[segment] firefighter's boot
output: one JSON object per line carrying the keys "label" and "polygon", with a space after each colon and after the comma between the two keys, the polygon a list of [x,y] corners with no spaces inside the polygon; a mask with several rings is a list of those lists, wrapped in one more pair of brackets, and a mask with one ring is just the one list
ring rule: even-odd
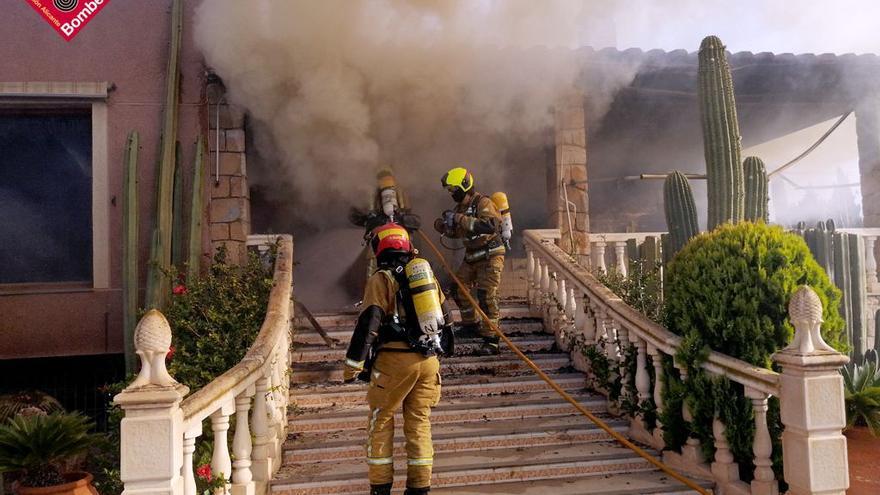
{"label": "firefighter's boot", "polygon": [[370,495],[391,495],[391,491],[393,484],[388,482],[387,484],[377,485],[371,485]]}
{"label": "firefighter's boot", "polygon": [[404,495],[427,495],[430,491],[430,487],[420,488],[411,488],[407,487],[404,493]]}
{"label": "firefighter's boot", "polygon": [[481,346],[477,350],[477,355],[485,356],[498,355],[500,351],[499,350],[499,339],[496,335],[492,337],[484,337]]}

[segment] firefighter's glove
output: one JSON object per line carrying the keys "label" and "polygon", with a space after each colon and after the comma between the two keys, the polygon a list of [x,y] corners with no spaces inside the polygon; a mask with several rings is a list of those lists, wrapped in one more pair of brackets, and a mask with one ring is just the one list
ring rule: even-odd
{"label": "firefighter's glove", "polygon": [[441,218],[437,218],[434,222],[433,226],[436,231],[441,234],[446,234],[447,231],[446,226],[443,219]]}
{"label": "firefighter's glove", "polygon": [[454,229],[458,219],[459,215],[450,210],[443,211],[443,221],[447,229]]}
{"label": "firefighter's glove", "polygon": [[344,365],[343,378],[344,383],[350,383],[355,381],[359,375],[363,370],[364,362],[356,363],[350,360],[346,360]]}

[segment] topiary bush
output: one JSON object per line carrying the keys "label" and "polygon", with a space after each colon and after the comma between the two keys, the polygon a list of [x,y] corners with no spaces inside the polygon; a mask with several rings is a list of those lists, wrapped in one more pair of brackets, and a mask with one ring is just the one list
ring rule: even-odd
{"label": "topiary bush", "polygon": [[[682,385],[673,378],[663,392],[665,408],[662,419],[668,446],[674,448],[681,445],[689,434],[701,440],[704,456],[710,461],[713,454],[712,418],[716,415],[727,425],[726,436],[735,459],[740,465],[742,479],[748,481],[753,475],[752,441],[754,437],[754,423],[750,400],[744,397],[742,386],[721,377],[710,376],[700,367],[711,349],[761,367],[772,368],[771,355],[788,344],[793,335],[793,328],[788,319],[787,303],[800,285],[808,285],[815,290],[823,304],[822,334],[828,344],[845,353],[849,345],[843,340],[845,323],[838,312],[841,294],[812,256],[803,239],[776,226],[744,222],[735,225],[725,224],[710,232],[696,237],[681,250],[667,267],[665,299],[665,326],[684,338],[675,360],[688,368],[688,381]],[[771,399],[767,418],[774,449],[774,466],[778,479],[782,477],[780,438],[782,428],[776,399]],[[681,402],[687,403],[694,419],[689,423],[681,418]],[[664,363],[667,376],[676,377],[671,361]]]}
{"label": "topiary bush", "polygon": [[787,304],[799,285],[808,285],[815,290],[823,304],[822,334],[828,344],[844,353],[847,348],[843,332],[845,324],[838,311],[841,294],[814,259],[802,237],[784,232],[781,227],[745,222],[734,225],[724,225],[709,233],[696,237],[667,266],[666,323],[669,329],[685,337],[687,347],[696,351],[707,347],[759,366],[769,367],[771,354],[786,345],[792,338],[793,328],[788,320]]}

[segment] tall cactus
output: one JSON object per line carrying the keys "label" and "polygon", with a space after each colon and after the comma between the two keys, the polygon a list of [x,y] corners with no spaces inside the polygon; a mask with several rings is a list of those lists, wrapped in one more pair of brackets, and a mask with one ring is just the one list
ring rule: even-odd
{"label": "tall cactus", "polygon": [[709,36],[702,41],[699,53],[699,97],[707,175],[708,199],[708,229],[712,230],[717,226],[726,222],[736,223],[742,220],[744,207],[743,171],[740,160],[741,150],[741,141],[735,105],[733,82],[723,43],[717,36]]}
{"label": "tall cactus", "polygon": [[170,268],[172,259],[173,195],[176,155],[180,86],[180,51],[182,31],[183,7],[182,0],[172,0],[169,54],[166,71],[165,96],[160,143],[160,157],[157,170],[156,207],[156,222],[149,270],[146,309],[162,308],[170,292],[167,278],[164,273]]}
{"label": "tall cactus", "polygon": [[769,223],[768,194],[768,178],[765,165],[761,159],[753,156],[748,156],[743,163],[743,169],[745,184],[745,199],[744,212],[745,220],[755,222],[761,220],[765,223]]}
{"label": "tall cactus", "polygon": [[134,332],[137,320],[139,280],[138,273],[138,218],[137,163],[139,143],[139,135],[137,131],[131,131],[128,136],[123,167],[123,264],[122,290],[123,304],[123,335],[125,364],[127,372],[132,373],[136,372],[137,362],[134,345]]}
{"label": "tall cactus", "polygon": [[664,186],[665,214],[670,237],[668,246],[670,256],[678,251],[693,237],[699,233],[696,210],[691,188],[685,175],[677,171],[672,171],[665,180]]}
{"label": "tall cactus", "polygon": [[205,138],[200,134],[197,144],[195,163],[193,168],[192,189],[188,242],[187,279],[190,283],[199,275],[202,250],[202,225],[203,201],[203,183],[205,151]]}

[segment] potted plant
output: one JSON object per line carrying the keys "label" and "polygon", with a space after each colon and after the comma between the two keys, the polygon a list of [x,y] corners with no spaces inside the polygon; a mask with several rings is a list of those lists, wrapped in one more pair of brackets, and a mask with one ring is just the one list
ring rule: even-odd
{"label": "potted plant", "polygon": [[93,475],[83,472],[62,472],[61,466],[76,456],[85,453],[93,443],[93,436],[89,432],[92,424],[80,414],[54,413],[49,415],[42,414],[26,415],[19,415],[0,426],[0,472],[15,472],[21,474],[14,491],[19,495],[98,495],[91,483]]}
{"label": "potted plant", "polygon": [[876,461],[880,448],[880,410],[880,369],[878,365],[877,354],[873,351],[868,351],[863,365],[851,364],[841,370],[844,382],[847,425],[845,431],[850,471],[850,489],[848,493],[858,494],[879,493],[880,483],[876,476]]}

